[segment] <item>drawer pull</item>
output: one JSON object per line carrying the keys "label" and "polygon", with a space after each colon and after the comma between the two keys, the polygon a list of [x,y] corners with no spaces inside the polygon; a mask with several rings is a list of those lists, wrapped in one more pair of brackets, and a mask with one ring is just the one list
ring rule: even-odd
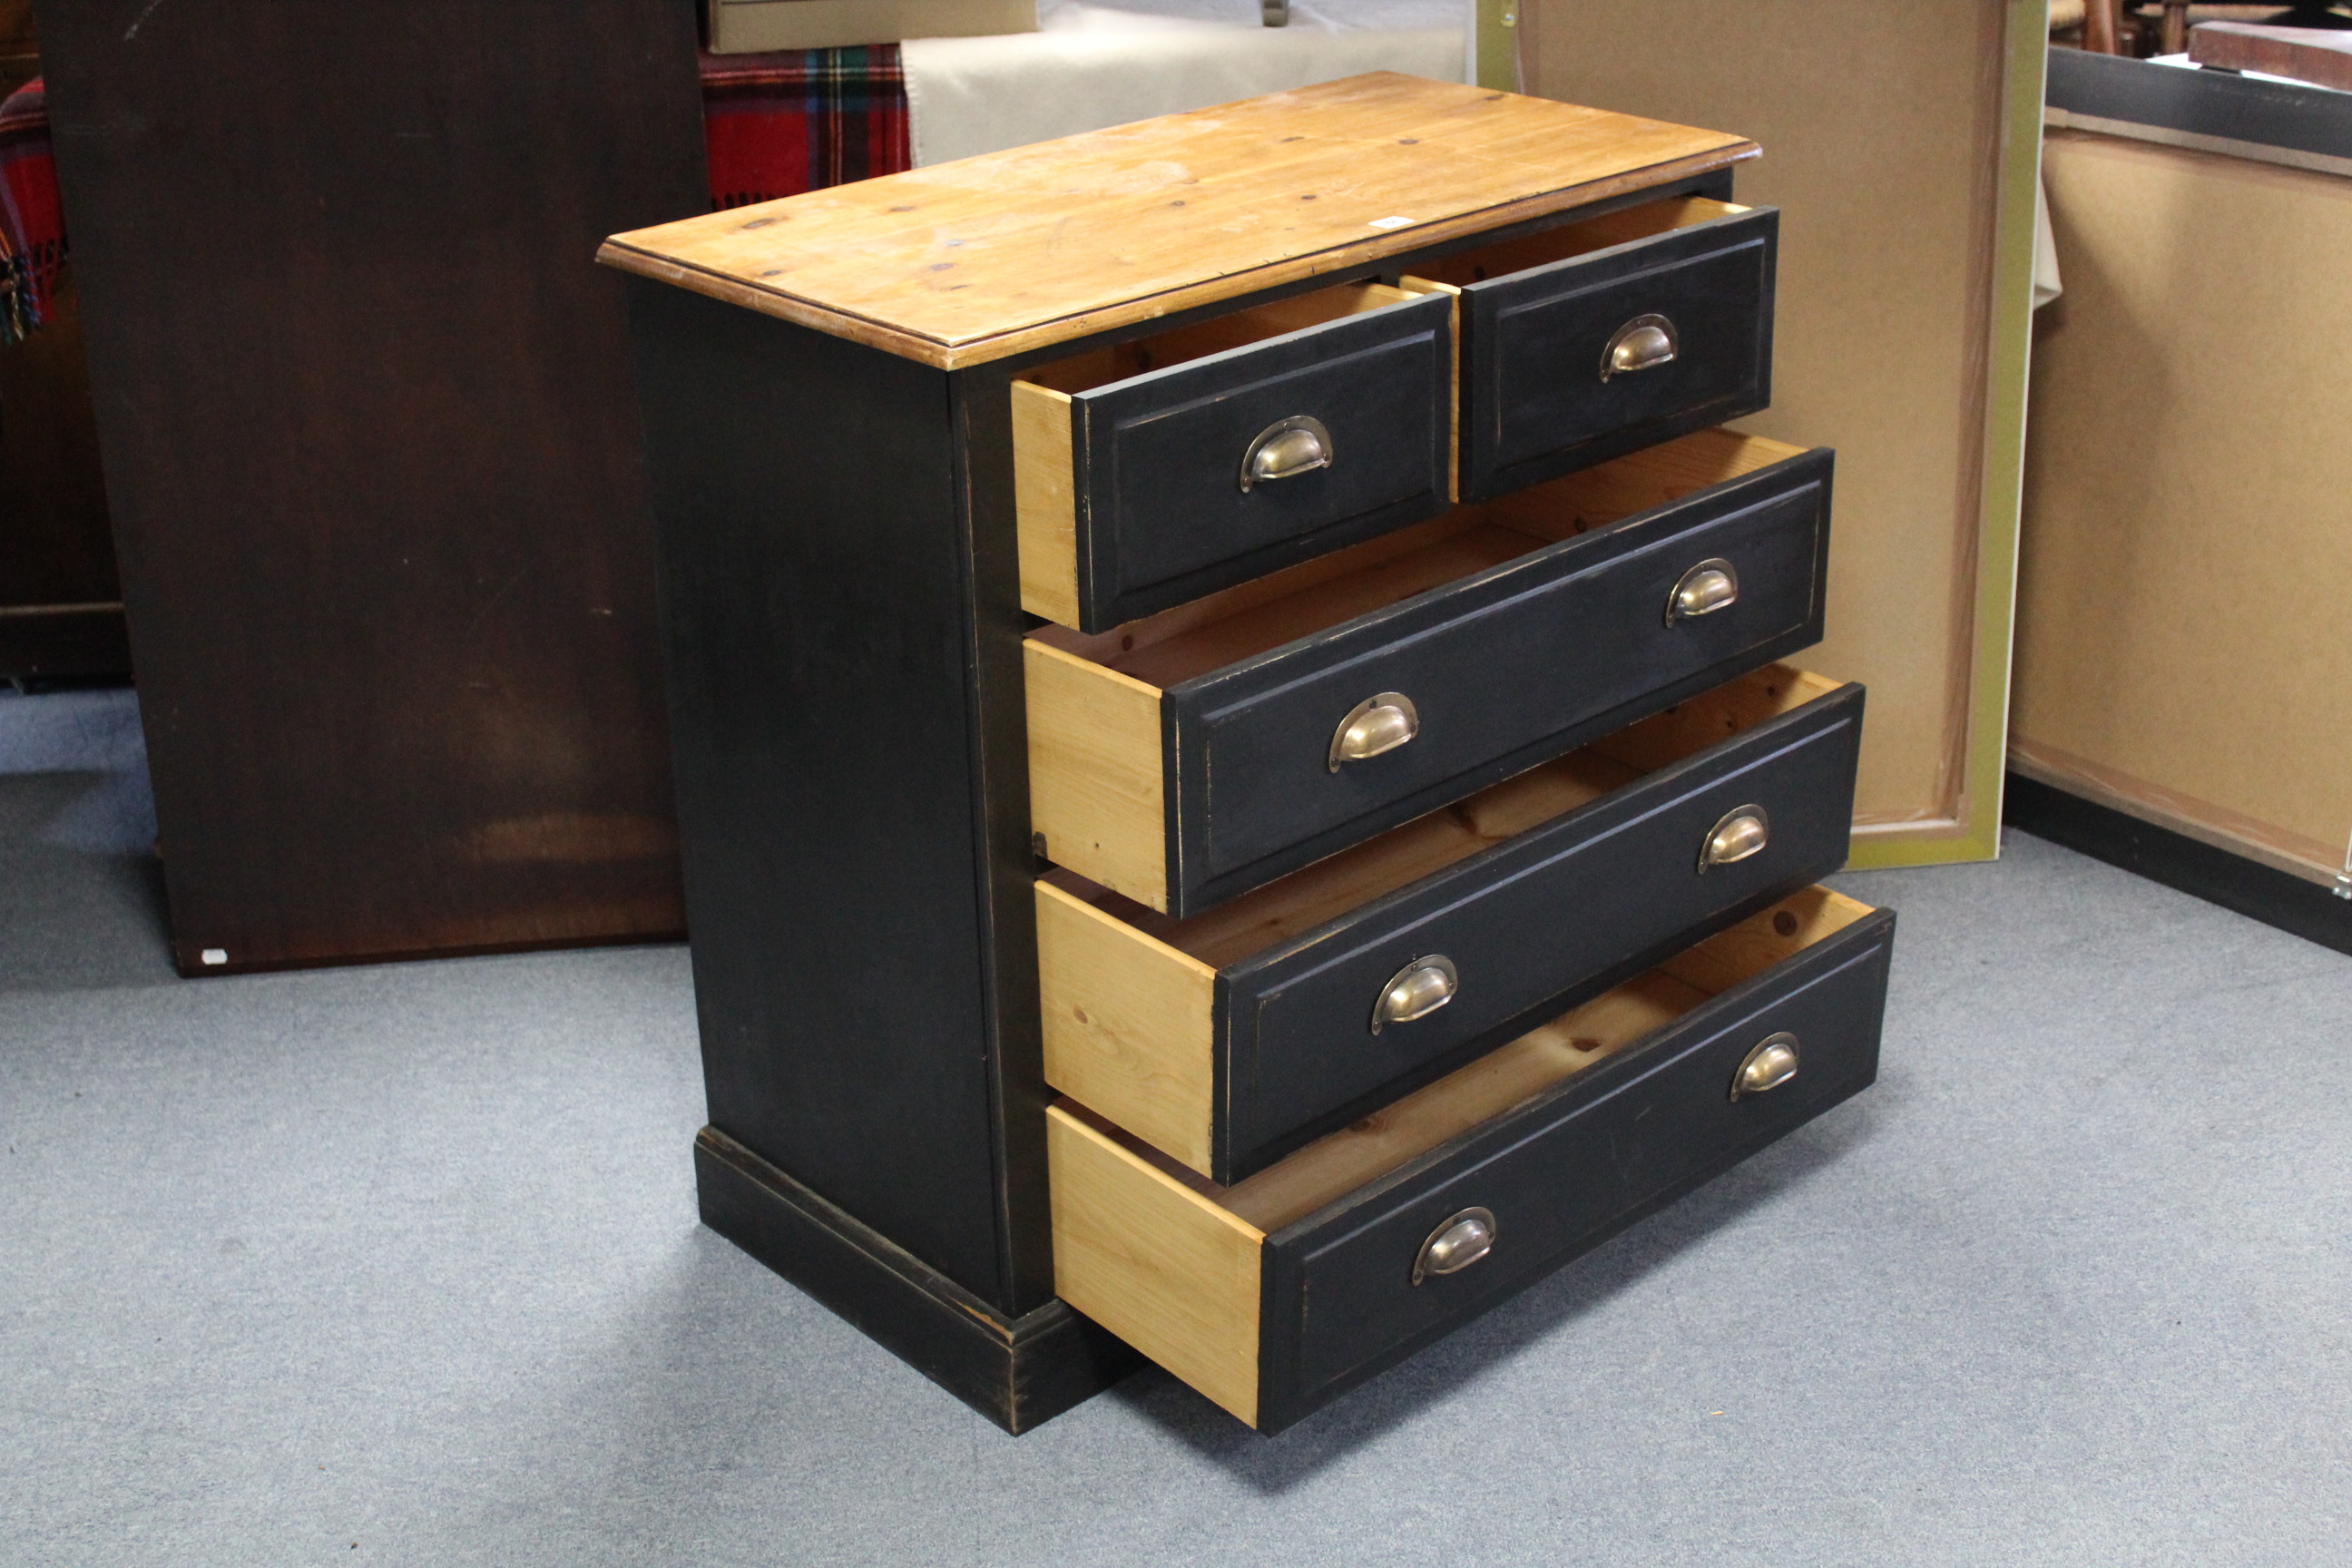
{"label": "drawer pull", "polygon": [[1275,481],[1333,466],[1333,443],[1328,428],[1318,419],[1304,415],[1280,419],[1258,434],[1248,446],[1243,458],[1239,479],[1240,489],[1247,493],[1258,483]]}
{"label": "drawer pull", "polygon": [[1619,374],[1637,373],[1674,362],[1678,350],[1678,333],[1673,322],[1663,314],[1646,313],[1636,317],[1622,325],[1608,342],[1601,364],[1601,378],[1605,382]]}
{"label": "drawer pull", "polygon": [[1431,955],[1415,960],[1384,984],[1371,1016],[1370,1032],[1378,1036],[1386,1025],[1408,1023],[1427,1016],[1448,1005],[1459,989],[1458,973],[1454,962],[1443,955]]}
{"label": "drawer pull", "polygon": [[1708,615],[1735,604],[1739,592],[1736,568],[1727,560],[1713,557],[1690,567],[1676,583],[1666,606],[1666,624]]}
{"label": "drawer pull", "polygon": [[1769,830],[1769,816],[1762,806],[1753,804],[1743,805],[1724,816],[1706,835],[1697,868],[1702,876],[1711,868],[1732,864],[1761,852],[1768,845]]}
{"label": "drawer pull", "polygon": [[1733,1079],[1730,1094],[1734,1101],[1747,1095],[1762,1093],[1781,1086],[1796,1076],[1799,1064],[1797,1036],[1784,1031],[1771,1035],[1753,1047],[1743,1059]]}
{"label": "drawer pull", "polygon": [[1496,1237],[1495,1215],[1483,1206],[1465,1209],[1447,1220],[1423,1242],[1412,1269],[1411,1283],[1417,1287],[1429,1277],[1456,1273],[1489,1255]]}
{"label": "drawer pull", "polygon": [[1335,731],[1328,753],[1328,771],[1337,773],[1343,763],[1369,759],[1397,749],[1414,739],[1418,731],[1418,710],[1408,696],[1393,691],[1378,693],[1349,710]]}

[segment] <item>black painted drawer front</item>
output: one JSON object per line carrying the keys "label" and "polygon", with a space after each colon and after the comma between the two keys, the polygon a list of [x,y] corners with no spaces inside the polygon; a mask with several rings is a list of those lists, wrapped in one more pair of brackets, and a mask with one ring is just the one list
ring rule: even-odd
{"label": "black painted drawer front", "polygon": [[[1765,207],[1472,285],[1464,289],[1464,496],[1486,499],[1769,405],[1778,212]],[[1678,346],[1671,363],[1602,378],[1601,370],[1612,338],[1636,318],[1662,315],[1674,324]]]}
{"label": "black painted drawer front", "polygon": [[[1229,1184],[1433,1076],[1843,866],[1847,855],[1864,689],[1853,684],[1515,837],[1218,974],[1219,1085],[1214,1179]],[[1448,1005],[1421,1018],[1370,1032],[1370,1011],[1387,982],[1407,964],[1435,952],[1456,965],[1459,988]],[[1770,819],[1767,847],[1746,859],[1700,871],[1699,852],[1710,830],[1731,811],[1761,805]]]}
{"label": "black painted drawer front", "polygon": [[[1449,503],[1453,395],[1452,299],[1432,294],[1074,395],[1072,408],[1081,630],[1100,630],[1436,514]],[[1256,436],[1279,421],[1300,415],[1321,420],[1331,439],[1330,467],[1240,489],[1242,460]]]}
{"label": "black painted drawer front", "polygon": [[[1819,448],[1559,543],[1169,689],[1163,706],[1167,773],[1172,780],[1170,913],[1190,914],[1820,639],[1829,536],[1832,453]],[[1328,758],[1334,729],[1360,701],[1392,690],[1417,704],[1420,733],[1400,748],[1332,773]],[[1685,571],[1714,557],[1733,562],[1739,578],[1737,602],[1699,618],[1667,622],[1667,601]]]}
{"label": "black painted drawer front", "polygon": [[[1258,1426],[1277,1430],[1554,1270],[1603,1239],[1867,1086],[1874,1079],[1895,917],[1882,910],[1696,1009],[1623,1053],[1266,1238],[1262,1290]],[[1491,1254],[1457,1273],[1412,1282],[1412,1268],[1425,1239],[1451,1216],[1475,1205],[1493,1212],[1496,1236]],[[1798,1037],[1801,1063],[1796,1078],[1768,1092],[1733,1100],[1728,1090],[1742,1058],[1764,1038],[1785,1029]]]}

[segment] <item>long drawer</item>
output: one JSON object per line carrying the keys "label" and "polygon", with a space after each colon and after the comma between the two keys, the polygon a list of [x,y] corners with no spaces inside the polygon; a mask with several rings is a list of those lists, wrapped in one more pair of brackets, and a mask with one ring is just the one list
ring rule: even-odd
{"label": "long drawer", "polygon": [[1047,1111],[1057,1294],[1245,1422],[1272,1433],[1433,1341],[1874,1081],[1895,919],[1820,888],[1808,889],[1241,1184],[1223,1187],[1195,1175],[1071,1102]]}
{"label": "long drawer", "polygon": [[1462,493],[1472,500],[1492,496],[1769,405],[1778,215],[1697,196],[1652,202],[1418,265],[1407,287],[1454,286],[1463,294]]}
{"label": "long drawer", "polygon": [[1025,643],[1033,826],[1042,856],[1162,913],[1190,915],[1819,639],[1827,566],[1832,453],[1710,430],[1446,517],[1096,637],[1046,627]]}
{"label": "long drawer", "polygon": [[1439,513],[1452,500],[1454,431],[1454,300],[1447,292],[1358,282],[1322,289],[1027,370],[1011,384],[1019,563],[1024,609],[1080,631],[1098,631]]}
{"label": "long drawer", "polygon": [[1036,891],[1045,1078],[1049,1084],[1202,1174],[1229,1184],[1547,1016],[1843,866],[1847,854],[1864,690],[1776,665],[1186,921],[1171,921],[1063,871],[1041,879]]}

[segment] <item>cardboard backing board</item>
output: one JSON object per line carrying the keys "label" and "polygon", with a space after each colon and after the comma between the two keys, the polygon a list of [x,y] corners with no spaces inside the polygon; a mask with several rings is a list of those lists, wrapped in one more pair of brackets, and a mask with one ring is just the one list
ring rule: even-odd
{"label": "cardboard backing board", "polygon": [[2336,434],[2352,416],[2352,304],[2340,287],[2341,258],[2352,247],[2352,179],[2123,138],[2060,130],[2050,136],[2045,171],[2066,293],[2042,312],[2036,339],[2011,764],[2030,777],[2311,880],[2334,882],[2352,831],[2352,642],[2341,635],[2341,606],[2352,598],[2352,561],[2343,549],[2344,496],[2352,490],[2352,456]]}
{"label": "cardboard backing board", "polygon": [[1773,408],[1740,426],[1780,439],[1834,446],[1840,469],[1826,640],[1811,658],[1825,671],[1869,684],[1874,694],[1857,799],[1856,865],[1990,858],[1997,848],[2030,305],[2034,192],[2046,27],[2042,5],[2014,0],[1927,0],[1900,7],[1833,0],[1796,9],[1713,0],[1664,8],[1633,0],[1537,0],[1521,13],[1522,62],[1531,92],[1642,115],[1742,128],[1766,150],[1739,177],[1739,199],[1783,209]]}

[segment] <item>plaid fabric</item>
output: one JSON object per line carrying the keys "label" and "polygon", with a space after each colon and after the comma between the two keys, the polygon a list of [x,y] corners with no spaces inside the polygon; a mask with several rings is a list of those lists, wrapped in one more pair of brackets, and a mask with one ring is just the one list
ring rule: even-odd
{"label": "plaid fabric", "polygon": [[66,258],[66,243],[42,80],[37,77],[0,101],[0,342],[19,342],[45,321]]}
{"label": "plaid fabric", "polygon": [[908,103],[898,46],[880,45],[701,58],[701,74],[711,196],[714,208],[724,209],[904,170],[911,163]]}

